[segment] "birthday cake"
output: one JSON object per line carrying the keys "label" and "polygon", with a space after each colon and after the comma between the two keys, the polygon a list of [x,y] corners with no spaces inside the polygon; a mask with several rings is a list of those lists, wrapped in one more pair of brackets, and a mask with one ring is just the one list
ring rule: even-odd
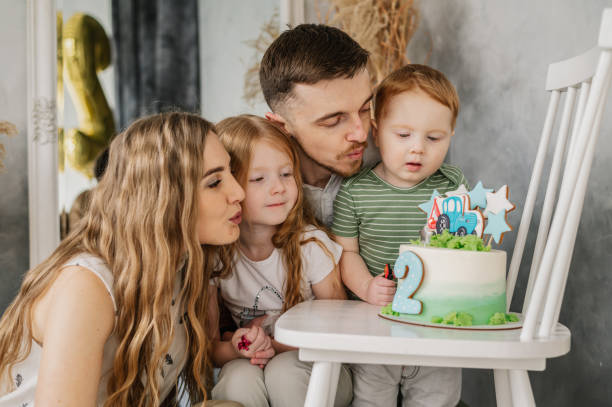
{"label": "birthday cake", "polygon": [[[481,182],[469,193],[464,186],[443,196],[434,191],[430,200],[419,206],[428,216],[423,232],[424,240],[401,245],[393,269],[393,275],[397,280],[397,287],[393,302],[382,309],[380,314],[418,323],[464,326],[502,325],[518,321],[513,314],[506,314],[506,251],[491,249],[492,240],[500,244],[504,233],[512,229],[507,223],[506,214],[515,208],[508,200],[508,187],[504,186],[494,193],[492,189],[484,189]],[[488,245],[481,238],[488,235]]]}

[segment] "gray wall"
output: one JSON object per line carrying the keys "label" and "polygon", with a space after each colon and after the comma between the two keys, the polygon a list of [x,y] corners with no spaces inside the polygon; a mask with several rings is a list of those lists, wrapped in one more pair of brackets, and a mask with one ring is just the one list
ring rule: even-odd
{"label": "gray wall", "polygon": [[259,0],[255,1],[233,0],[199,0],[200,30],[201,101],[202,114],[206,119],[217,122],[227,117],[245,113],[262,115],[268,111],[263,96],[252,105],[243,100],[244,75],[256,60],[255,51],[248,43],[257,38],[263,25],[278,11],[279,0]]}
{"label": "gray wall", "polygon": [[0,0],[0,121],[9,121],[17,126],[18,135],[10,138],[0,133],[0,143],[4,144],[6,151],[4,162],[5,168],[0,174],[0,313],[4,310],[14,296],[21,281],[21,277],[28,267],[29,259],[27,189],[26,102],[26,2],[19,0]]}
{"label": "gray wall", "polygon": [[[568,58],[591,48],[596,42],[603,7],[612,7],[611,1],[576,2],[571,0],[461,1],[428,0],[421,2],[422,18],[418,34],[409,48],[409,56],[413,62],[424,62],[429,48],[433,44],[433,51],[429,63],[447,74],[458,90],[462,104],[449,161],[461,167],[472,184],[480,180],[489,188],[509,184],[511,201],[518,206],[508,217],[513,227],[518,228],[549,96],[543,89],[548,63]],[[588,191],[560,320],[572,330],[572,350],[567,356],[549,361],[545,372],[529,373],[538,406],[612,405],[612,344],[608,332],[612,322],[611,273],[612,255],[608,246],[612,241],[612,204],[610,179],[612,147],[610,139],[612,103],[608,102]],[[463,399],[471,406],[489,406],[495,404],[492,373],[480,370],[464,370]],[[513,311],[520,311],[524,294],[528,269],[537,231],[533,228],[528,242],[512,307]],[[502,247],[511,257],[517,231],[506,234]],[[540,214],[537,210],[534,217],[538,222]]]}

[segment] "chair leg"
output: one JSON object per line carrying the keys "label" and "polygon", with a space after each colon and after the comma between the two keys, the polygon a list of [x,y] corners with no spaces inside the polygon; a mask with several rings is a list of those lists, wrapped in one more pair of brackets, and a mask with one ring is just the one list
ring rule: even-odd
{"label": "chair leg", "polygon": [[329,388],[327,404],[328,407],[333,407],[337,391],[339,380],[341,365],[340,363],[332,363],[330,378],[329,384]]}
{"label": "chair leg", "polygon": [[307,407],[318,407],[327,405],[328,396],[330,389],[330,381],[333,371],[332,362],[315,362],[314,361],[309,383],[304,406]]}
{"label": "chair leg", "polygon": [[523,370],[510,370],[509,379],[510,377],[510,386],[512,391],[513,405],[523,407],[535,407],[535,402],[527,371]]}
{"label": "chair leg", "polygon": [[512,398],[510,383],[509,370],[494,369],[494,379],[497,407],[512,407],[513,403]]}

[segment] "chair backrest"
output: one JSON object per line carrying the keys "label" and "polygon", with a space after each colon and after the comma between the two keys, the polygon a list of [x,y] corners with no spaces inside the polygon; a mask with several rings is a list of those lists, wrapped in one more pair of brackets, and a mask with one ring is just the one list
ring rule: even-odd
{"label": "chair backrest", "polygon": [[[597,47],[579,56],[549,65],[545,89],[551,93],[550,100],[530,182],[507,279],[507,303],[509,308],[511,302],[540,183],[553,128],[557,118],[560,124],[554,151],[529,276],[528,284],[522,311],[524,317],[521,340],[530,341],[537,337],[548,337],[557,323],[582,210],[604,107],[606,103],[612,72],[612,9],[605,9],[603,15]],[[558,116],[557,111],[562,94],[566,94],[562,115]],[[570,138],[570,124],[574,119]]]}

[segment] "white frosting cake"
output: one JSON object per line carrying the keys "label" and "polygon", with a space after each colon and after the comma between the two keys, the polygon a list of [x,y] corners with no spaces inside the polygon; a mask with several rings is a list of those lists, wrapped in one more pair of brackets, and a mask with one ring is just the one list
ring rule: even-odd
{"label": "white frosting cake", "polygon": [[[422,311],[419,315],[401,314],[401,316],[416,321],[431,322],[432,317],[443,317],[452,312],[464,312],[473,316],[473,325],[486,325],[493,314],[506,311],[506,251],[493,250],[489,252],[427,247],[405,244],[400,246],[399,252],[411,251],[421,260],[423,268],[423,277],[421,283],[413,294],[412,299],[422,301]],[[397,294],[400,290],[402,284],[410,280],[402,277],[398,282]]]}

